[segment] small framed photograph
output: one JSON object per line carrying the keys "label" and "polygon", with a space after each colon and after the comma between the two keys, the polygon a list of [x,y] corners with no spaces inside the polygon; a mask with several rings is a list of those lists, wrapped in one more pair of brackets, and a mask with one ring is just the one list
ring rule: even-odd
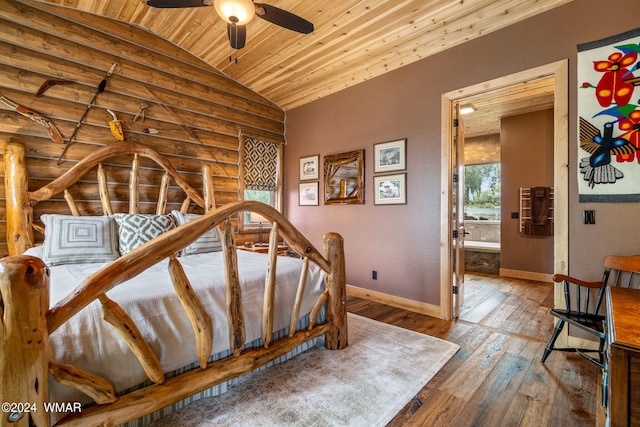
{"label": "small framed photograph", "polygon": [[374,145],[374,173],[381,173],[402,170],[406,170],[406,138],[393,141],[375,144]]}
{"label": "small framed photograph", "polygon": [[299,206],[318,206],[319,204],[318,194],[319,190],[319,182],[312,182],[308,183],[299,183]]}
{"label": "small framed photograph", "polygon": [[406,204],[406,173],[392,175],[378,176],[374,176],[374,205]]}
{"label": "small framed photograph", "polygon": [[299,162],[299,180],[308,180],[319,179],[319,155],[314,155],[300,158]]}

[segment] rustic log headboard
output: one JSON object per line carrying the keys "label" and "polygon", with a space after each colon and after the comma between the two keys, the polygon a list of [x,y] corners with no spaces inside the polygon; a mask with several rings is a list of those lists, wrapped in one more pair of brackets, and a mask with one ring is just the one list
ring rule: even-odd
{"label": "rustic log headboard", "polygon": [[156,151],[135,143],[124,142],[111,145],[94,152],[54,181],[35,191],[28,191],[28,182],[24,147],[20,144],[8,143],[5,152],[5,178],[7,222],[7,242],[10,255],[18,255],[34,245],[33,234],[33,207],[39,202],[45,201],[57,194],[63,193],[71,213],[75,215],[81,215],[73,197],[69,191],[69,187],[78,182],[88,171],[97,166],[97,176],[99,187],[99,195],[104,216],[114,213],[107,185],[107,180],[102,162],[114,157],[128,155],[133,156],[129,180],[128,213],[139,213],[139,197],[140,157],[149,158],[164,170],[156,207],[156,214],[166,213],[168,192],[171,178],[186,194],[180,211],[186,212],[192,201],[206,212],[215,207],[214,193],[209,165],[204,165],[202,171],[204,196],[187,183],[171,164]]}

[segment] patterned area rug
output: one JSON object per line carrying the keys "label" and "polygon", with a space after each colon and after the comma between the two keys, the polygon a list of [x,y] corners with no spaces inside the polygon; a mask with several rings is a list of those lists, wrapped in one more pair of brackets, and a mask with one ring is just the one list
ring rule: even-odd
{"label": "patterned area rug", "polygon": [[459,349],[459,345],[349,313],[349,347],[340,351],[330,351],[319,345],[293,359],[265,370],[247,375],[231,386],[226,394],[213,398],[202,399],[154,423],[153,427],[182,426],[364,426],[384,426],[407,404]]}

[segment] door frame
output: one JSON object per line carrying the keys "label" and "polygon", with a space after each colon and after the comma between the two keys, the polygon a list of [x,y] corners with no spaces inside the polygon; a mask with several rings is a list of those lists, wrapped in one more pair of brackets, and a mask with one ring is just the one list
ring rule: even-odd
{"label": "door frame", "polygon": [[[451,271],[452,301],[452,318],[459,318],[464,302],[464,296],[465,288],[464,284],[465,266],[465,222],[464,213],[465,177],[463,170],[465,162],[464,155],[464,148],[465,140],[463,116],[460,112],[461,102],[456,101],[451,104],[453,113],[451,155],[452,153],[451,171],[451,189],[455,191],[455,198],[452,193],[451,202],[452,206],[450,219],[452,224],[451,250],[450,255],[453,263]],[[455,215],[452,207],[455,206]],[[452,178],[457,176],[457,180]]]}
{"label": "door frame", "polygon": [[541,78],[553,77],[555,102],[554,109],[554,256],[554,273],[568,274],[568,226],[569,222],[568,173],[568,60],[555,62],[446,93],[441,96],[441,190],[440,283],[440,318],[448,320],[452,318],[453,302],[451,276],[452,262],[451,256],[452,234],[452,177],[451,154],[453,133],[453,105],[465,98],[478,95]]}

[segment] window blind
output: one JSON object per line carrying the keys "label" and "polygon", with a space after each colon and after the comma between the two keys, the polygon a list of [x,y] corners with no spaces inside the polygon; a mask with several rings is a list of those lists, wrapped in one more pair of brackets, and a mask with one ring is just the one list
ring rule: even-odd
{"label": "window blind", "polygon": [[247,137],[244,141],[244,160],[243,164],[244,174],[244,188],[250,190],[277,191],[277,184],[279,165],[279,146],[278,144]]}

